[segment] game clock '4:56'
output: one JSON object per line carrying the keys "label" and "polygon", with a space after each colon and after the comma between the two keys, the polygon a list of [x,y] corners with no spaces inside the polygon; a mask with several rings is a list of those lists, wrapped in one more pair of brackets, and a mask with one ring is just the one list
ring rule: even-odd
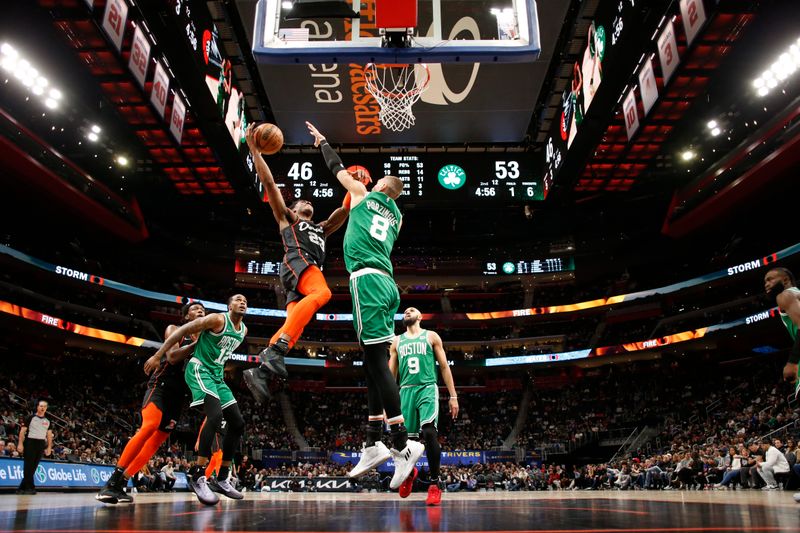
{"label": "game clock '4:56'", "polygon": [[476,164],[472,174],[478,178],[472,189],[474,196],[484,199],[513,200],[538,200],[543,199],[541,179],[534,178],[529,157],[522,155],[519,159],[504,158],[494,160],[485,158],[492,163],[491,171],[487,172],[480,169],[483,164]]}

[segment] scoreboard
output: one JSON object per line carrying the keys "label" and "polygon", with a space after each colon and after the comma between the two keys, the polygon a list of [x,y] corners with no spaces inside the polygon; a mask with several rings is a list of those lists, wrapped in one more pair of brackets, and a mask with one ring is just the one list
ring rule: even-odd
{"label": "scoreboard", "polygon": [[[508,203],[544,200],[548,191],[532,153],[442,153],[352,154],[344,153],[341,157],[345,166],[360,165],[368,169],[375,183],[384,175],[395,175],[404,182],[404,190],[400,202],[407,201],[422,205],[481,205],[491,203]],[[345,194],[344,189],[330,172],[320,154],[283,154],[265,158],[278,184],[282,189],[287,200],[306,199],[313,202],[328,201],[339,203]]]}
{"label": "scoreboard", "polygon": [[495,260],[484,262],[483,275],[523,275],[540,274],[569,271],[575,271],[574,259],[570,257],[563,258],[558,257],[554,258],[533,259],[515,260]]}
{"label": "scoreboard", "polygon": [[269,276],[278,276],[281,262],[280,259],[276,260],[258,260],[239,258],[235,258],[235,273],[240,274],[260,275]]}

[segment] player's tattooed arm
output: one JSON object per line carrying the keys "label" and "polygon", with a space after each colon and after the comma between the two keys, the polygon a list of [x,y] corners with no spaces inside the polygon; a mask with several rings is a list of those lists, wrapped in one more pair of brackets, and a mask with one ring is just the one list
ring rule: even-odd
{"label": "player's tattooed arm", "polygon": [[262,185],[266,191],[271,209],[280,229],[287,227],[296,221],[297,217],[292,211],[288,209],[279,188],[275,182],[272,173],[262,155],[256,146],[254,136],[255,124],[251,124],[247,129],[245,135],[247,143],[254,161],[258,177]]}
{"label": "player's tattooed arm", "polygon": [[154,356],[160,360],[171,348],[179,343],[181,339],[188,335],[197,334],[205,330],[220,331],[224,328],[225,319],[222,313],[215,313],[206,316],[198,318],[181,326],[174,330]]}
{"label": "player's tattooed arm", "polygon": [[[167,351],[167,360],[169,364],[178,364],[186,359],[190,358],[197,341],[196,339],[191,343],[184,346],[175,345]],[[169,325],[165,332],[165,338],[168,338],[174,330],[178,329],[178,326],[174,325]]]}
{"label": "player's tattooed arm", "polygon": [[[190,357],[196,344],[196,340],[185,346],[176,345],[172,347],[166,352],[167,362],[170,364],[177,364]],[[155,354],[145,361],[144,368],[144,372],[149,375],[160,366],[161,360]],[[179,327],[175,325],[168,325],[165,331],[165,339],[169,337]]]}

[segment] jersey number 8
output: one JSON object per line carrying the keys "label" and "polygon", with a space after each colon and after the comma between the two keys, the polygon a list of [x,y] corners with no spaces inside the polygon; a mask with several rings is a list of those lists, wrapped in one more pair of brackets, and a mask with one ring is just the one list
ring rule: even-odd
{"label": "jersey number 8", "polygon": [[372,219],[372,224],[370,228],[369,232],[371,236],[379,241],[384,242],[387,238],[390,225],[389,221],[385,217],[375,214]]}

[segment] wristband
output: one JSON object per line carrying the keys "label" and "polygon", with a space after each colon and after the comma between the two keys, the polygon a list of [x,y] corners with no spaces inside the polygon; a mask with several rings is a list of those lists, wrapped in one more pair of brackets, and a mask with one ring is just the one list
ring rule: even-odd
{"label": "wristband", "polygon": [[345,168],[340,158],[333,148],[325,141],[320,143],[320,149],[327,166],[335,176],[336,175]]}

